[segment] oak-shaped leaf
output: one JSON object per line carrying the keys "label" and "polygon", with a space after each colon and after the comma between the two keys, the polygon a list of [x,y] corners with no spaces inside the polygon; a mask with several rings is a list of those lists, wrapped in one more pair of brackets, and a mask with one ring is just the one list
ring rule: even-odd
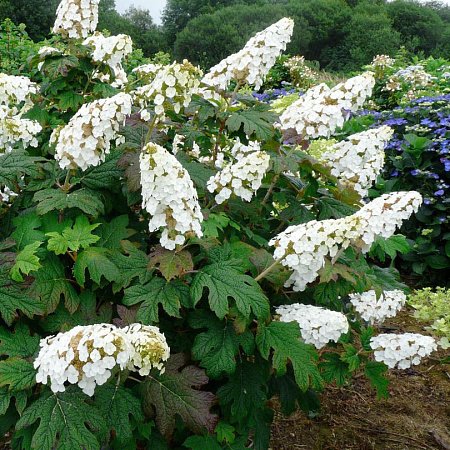
{"label": "oak-shaped leaf", "polygon": [[[274,262],[273,256],[266,250],[262,248],[253,250],[249,258],[250,260],[258,270],[258,273],[262,273],[266,269],[271,266]],[[272,284],[277,291],[282,288],[289,277],[291,273],[285,267],[279,264],[263,278]]]}
{"label": "oak-shaped leaf", "polygon": [[0,266],[0,314],[4,321],[10,326],[17,314],[17,311],[21,311],[27,316],[31,318],[35,315],[42,315],[44,312],[44,306],[37,296],[30,293],[29,289],[22,285],[13,281],[8,275],[6,266]]}
{"label": "oak-shaped leaf", "polygon": [[208,288],[208,298],[211,309],[222,320],[229,311],[229,303],[228,298],[233,298],[239,311],[248,318],[252,310],[256,317],[263,319],[267,317],[269,313],[269,303],[267,298],[256,281],[251,277],[242,273],[241,265],[239,260],[229,260],[211,264],[202,268],[200,272],[196,274],[191,286],[191,295],[195,306],[202,297],[204,288]]}
{"label": "oak-shaped leaf", "polygon": [[85,403],[86,397],[77,386],[69,386],[64,393],[53,393],[47,390],[43,392],[39,398],[26,409],[16,425],[16,431],[30,426],[39,420],[39,425],[32,439],[31,448],[42,450],[62,449],[66,450],[79,449],[100,450],[100,444],[93,432],[97,431],[102,437],[106,437],[107,428],[104,420],[96,408]]}
{"label": "oak-shaped leaf", "polygon": [[90,278],[99,285],[102,277],[109,281],[113,281],[119,278],[120,274],[117,267],[108,257],[108,249],[96,247],[90,247],[79,253],[74,266],[74,274],[75,278],[80,285],[84,287],[86,277],[85,272],[88,268]]}
{"label": "oak-shaped leaf", "polygon": [[213,393],[202,391],[201,387],[208,383],[209,379],[205,374],[204,370],[192,365],[186,365],[186,356],[182,354],[176,354],[171,356],[165,365],[165,374],[151,375],[142,383],[140,388],[144,398],[144,408],[153,409],[156,415],[155,420],[159,431],[167,438],[171,436],[175,428],[175,416],[179,415],[185,423],[194,433],[201,434],[205,429],[212,434],[218,422],[218,416],[210,412],[211,407],[216,403],[217,399]]}
{"label": "oak-shaped leaf", "polygon": [[60,260],[53,254],[49,254],[45,260],[43,266],[34,274],[35,280],[31,288],[32,292],[37,293],[45,306],[45,310],[47,314],[54,312],[59,303],[62,295],[64,296],[66,308],[72,313],[75,312],[79,304],[79,299],[71,280],[66,277],[64,267]]}
{"label": "oak-shaped leaf", "polygon": [[24,280],[22,275],[28,275],[31,271],[35,271],[42,267],[39,261],[39,257],[35,253],[42,243],[43,242],[38,241],[27,245],[17,254],[15,262],[13,266],[10,271],[10,277],[14,280],[19,282],[23,282]]}
{"label": "oak-shaped leaf", "polygon": [[2,155],[2,162],[0,166],[0,185],[7,185],[10,189],[15,189],[15,182],[19,181],[22,175],[35,175],[39,169],[37,162],[45,161],[45,158],[33,157],[22,151],[16,150],[13,153],[7,153]]}
{"label": "oak-shaped leaf", "polygon": [[117,217],[116,217],[108,223],[100,220],[100,227],[95,230],[94,234],[100,237],[97,243],[97,246],[110,249],[115,249],[121,247],[120,241],[130,236],[129,230],[126,229],[129,223],[128,215],[122,215]]}
{"label": "oak-shaped leaf", "polygon": [[19,391],[28,389],[35,385],[36,369],[34,369],[33,362],[17,357],[13,357],[0,361],[0,387],[9,386],[10,391]]}
{"label": "oak-shaped leaf", "polygon": [[64,229],[61,233],[57,232],[52,232],[45,234],[50,237],[48,241],[48,250],[52,251],[57,255],[66,253],[69,250],[76,252],[82,248],[87,248],[92,244],[96,243],[100,238],[99,236],[92,234],[92,231],[96,229],[101,223],[90,224],[88,218],[84,215],[78,215],[75,220],[75,224]]}
{"label": "oak-shaped leaf", "polygon": [[320,362],[319,366],[321,370],[321,374],[323,378],[327,383],[331,383],[336,382],[337,386],[342,386],[346,384],[348,379],[351,377],[351,374],[348,363],[341,359],[340,355],[336,353],[325,353],[323,356],[324,361]]}
{"label": "oak-shaped leaf", "polygon": [[259,360],[251,362],[244,359],[238,363],[235,372],[229,376],[229,381],[218,388],[217,395],[219,398],[219,404],[228,408],[231,414],[232,419],[242,424],[255,414],[256,411],[264,407],[267,400],[267,381],[269,377],[270,366],[267,362]]}
{"label": "oak-shaped leaf", "polygon": [[83,177],[81,181],[81,184],[91,189],[107,189],[117,193],[120,190],[121,186],[120,180],[124,170],[117,166],[119,161],[122,156],[122,152],[116,149],[114,152],[106,155],[106,161],[97,166],[90,167],[83,173]]}
{"label": "oak-shaped leaf", "polygon": [[31,336],[28,326],[22,322],[18,322],[15,327],[14,332],[10,332],[6,328],[0,327],[0,355],[7,355],[11,357],[18,356],[16,357],[26,358],[33,356],[38,349],[40,339],[38,335]]}
{"label": "oak-shaped leaf", "polygon": [[180,277],[184,272],[192,270],[194,265],[191,254],[185,250],[179,252],[171,251],[162,248],[158,248],[155,252],[150,255],[149,267],[157,266],[161,273],[168,282],[172,279]]}
{"label": "oak-shaped leaf", "polygon": [[44,241],[45,237],[45,233],[37,229],[42,225],[42,219],[33,212],[28,214],[19,216],[13,219],[13,224],[17,227],[11,235],[11,237],[16,243],[16,250],[20,251],[28,245],[38,241]]}
{"label": "oak-shaped leaf", "polygon": [[115,430],[115,441],[122,446],[129,444],[133,439],[132,429],[129,416],[132,415],[136,421],[140,422],[144,420],[144,416],[140,400],[134,395],[132,391],[119,385],[113,384],[105,384],[96,388],[95,395],[95,404],[104,419],[109,430]]}
{"label": "oak-shaped leaf", "polygon": [[76,191],[69,193],[64,192],[60,189],[46,189],[36,192],[33,198],[34,201],[38,202],[36,209],[37,215],[43,215],[51,211],[56,210],[62,211],[71,208],[77,208],[83,211],[85,214],[97,217],[104,212],[104,206],[100,198],[87,189],[83,188]]}
{"label": "oak-shaped leaf", "polygon": [[128,288],[124,292],[123,304],[127,306],[131,306],[142,302],[137,314],[136,319],[145,324],[151,324],[159,321],[159,304],[161,304],[166,313],[173,317],[180,317],[180,306],[191,307],[191,301],[189,293],[189,286],[176,279],[169,283],[165,280],[161,278],[154,277],[148,284],[137,284]]}
{"label": "oak-shaped leaf", "polygon": [[124,240],[120,242],[122,249],[127,254],[124,254],[120,251],[116,249],[109,251],[109,259],[114,263],[118,270],[118,277],[114,279],[113,292],[117,292],[126,287],[129,286],[133,279],[139,277],[140,282],[144,282],[150,272],[148,270],[148,257],[143,251],[138,249],[129,241]]}
{"label": "oak-shaped leaf", "polygon": [[262,356],[269,361],[271,351],[273,348],[272,360],[272,364],[276,371],[277,375],[281,376],[286,373],[286,367],[289,361],[292,363],[297,384],[302,390],[306,390],[310,385],[315,389],[321,389],[322,381],[316,362],[318,358],[317,353],[313,346],[299,341],[301,337],[299,326],[296,322],[271,322],[268,326],[263,325],[259,327],[256,339],[256,343]]}
{"label": "oak-shaped leaf", "polygon": [[366,377],[371,381],[371,386],[376,389],[378,398],[388,398],[388,393],[387,388],[390,383],[389,379],[388,379],[382,375],[387,371],[387,367],[384,363],[372,361],[367,361],[364,368]]}
{"label": "oak-shaped leaf", "polygon": [[205,328],[208,330],[201,333],[196,336],[192,347],[192,354],[195,359],[201,360],[200,365],[205,368],[208,375],[214,378],[220,377],[223,372],[230,374],[234,373],[236,369],[236,359],[235,357],[238,353],[241,344],[246,354],[253,354],[254,346],[254,341],[253,336],[247,329],[243,334],[237,335],[232,321],[220,321],[211,313],[203,310],[199,310],[192,313],[189,318],[189,324],[192,328],[197,329]]}

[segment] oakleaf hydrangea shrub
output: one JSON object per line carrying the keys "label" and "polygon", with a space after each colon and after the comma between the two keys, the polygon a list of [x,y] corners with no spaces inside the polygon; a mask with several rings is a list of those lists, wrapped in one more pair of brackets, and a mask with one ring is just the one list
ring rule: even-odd
{"label": "oakleaf hydrangea shrub", "polygon": [[[415,214],[423,199],[415,190],[388,193],[370,201],[354,189],[346,171],[332,172],[330,159],[321,163],[307,152],[310,137],[331,137],[363,104],[373,89],[374,74],[367,72],[340,84],[304,93],[314,101],[293,103],[282,118],[267,103],[238,91],[246,82],[259,86],[290,38],[294,24],[288,17],[257,34],[243,49],[205,74],[188,62],[166,64],[144,61],[138,65],[127,36],[107,37],[95,33],[98,0],[62,0],[55,23],[55,36],[27,62],[32,78],[0,77],[1,120],[13,120],[21,125],[10,132],[0,154],[0,431],[9,435],[13,448],[177,448],[194,440],[200,448],[243,448],[251,440],[257,449],[269,448],[270,399],[288,385],[296,385],[295,400],[301,406],[328,383],[350,384],[354,374],[366,374],[379,397],[387,397],[386,365],[406,360],[415,363],[435,349],[434,337],[415,337],[413,349],[383,341],[375,347],[377,335],[367,318],[350,307],[349,295],[377,292],[367,299],[376,310],[384,294],[408,290],[393,267],[381,267],[368,257],[376,246],[388,250],[398,228]],[[360,156],[368,146],[365,139],[353,138],[351,151]],[[386,138],[380,138],[371,150],[380,159]],[[359,164],[374,173],[380,167],[361,157]],[[372,177],[362,180],[365,190]],[[390,315],[400,308],[391,306]]]}

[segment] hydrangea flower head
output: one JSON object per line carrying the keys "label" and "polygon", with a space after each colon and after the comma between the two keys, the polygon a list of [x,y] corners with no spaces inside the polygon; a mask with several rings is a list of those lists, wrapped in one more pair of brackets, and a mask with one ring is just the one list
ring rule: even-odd
{"label": "hydrangea flower head", "polygon": [[371,94],[375,84],[375,80],[372,72],[365,72],[364,74],[351,78],[344,82],[337,85],[331,89],[324,83],[315,86],[307,91],[300,99],[288,106],[280,117],[282,131],[288,136],[295,135],[306,138],[330,137],[338,127],[341,127],[349,116],[349,112],[356,112]]}
{"label": "hydrangea flower head", "polygon": [[347,333],[349,329],[349,325],[346,316],[342,313],[325,309],[324,308],[296,303],[297,304],[283,305],[276,309],[276,313],[280,315],[280,322],[290,322],[295,321],[299,324],[301,335],[305,342],[309,344],[313,344],[317,349],[324,347],[328,342],[332,341],[337,342],[342,334]]}
{"label": "hydrangea flower head", "polygon": [[231,149],[232,160],[225,164],[222,170],[218,172],[208,180],[207,187],[210,192],[218,192],[215,198],[216,202],[220,204],[226,200],[233,194],[249,202],[254,194],[260,187],[263,179],[269,167],[270,157],[266,152],[260,150],[260,145],[256,142],[250,142],[247,147],[238,141]]}
{"label": "hydrangea flower head", "polygon": [[419,334],[408,333],[398,335],[392,334],[381,334],[371,338],[370,345],[373,350],[376,361],[385,363],[390,368],[406,369],[414,365],[418,365],[423,357],[430,355],[433,351],[437,350],[437,345],[435,341],[432,337]]}
{"label": "hydrangea flower head", "polygon": [[276,58],[286,49],[286,45],[289,43],[293,32],[294,24],[293,20],[288,18],[283,18],[264,30],[258,33],[248,41],[242,50],[235,54],[229,56],[213,67],[209,71],[202,80],[207,86],[213,87],[219,91],[225,91],[228,87],[231,81],[244,82],[255,86],[256,91],[260,88],[271,67],[275,64]]}
{"label": "hydrangea flower head", "polygon": [[384,291],[378,299],[374,290],[370,290],[359,294],[357,293],[349,294],[350,302],[354,308],[364,320],[372,324],[380,324],[384,322],[386,318],[393,317],[402,309],[406,301],[406,296],[404,292],[400,290]]}
{"label": "hydrangea flower head", "polygon": [[188,173],[174,156],[162,147],[150,142],[143,150],[140,156],[141,184],[142,188],[143,206],[151,216],[148,229],[153,232],[163,227],[160,242],[162,246],[170,250],[175,250],[175,246],[184,244],[187,235],[202,236],[201,225],[203,217],[198,200],[198,194]]}
{"label": "hydrangea flower head", "polygon": [[85,38],[90,34],[94,32],[98,23],[98,7],[100,0],[62,0],[57,9],[57,15],[53,29],[53,33],[62,35],[62,36],[76,39]]}
{"label": "hydrangea flower head", "polygon": [[170,65],[159,65],[151,64],[137,67],[132,71],[147,84],[136,89],[133,94],[134,101],[141,109],[141,117],[145,120],[150,120],[150,113],[146,110],[150,105],[154,105],[154,111],[156,115],[156,121],[160,122],[165,120],[165,112],[170,110],[178,114],[182,107],[187,107],[191,101],[192,95],[199,93],[200,79],[202,72],[199,68],[194,66],[185,59],[182,64],[175,62]]}
{"label": "hydrangea flower head", "polygon": [[121,142],[121,138],[118,134],[120,127],[124,123],[127,116],[131,114],[132,100],[130,94],[120,93],[112,97],[95,101],[82,106],[65,127],[55,129],[50,139],[50,144],[56,144],[55,158],[59,161],[60,167],[73,169],[79,167],[84,171],[89,167],[98,165],[105,160],[105,154],[110,152],[111,141],[115,140],[117,144]]}
{"label": "hydrangea flower head", "polygon": [[384,164],[384,149],[387,143],[392,137],[394,130],[386,126],[375,129],[372,129],[351,135],[346,139],[333,145],[328,152],[324,152],[321,159],[327,162],[331,167],[331,174],[339,178],[353,183],[355,189],[361,197],[366,197],[370,188],[383,168]]}

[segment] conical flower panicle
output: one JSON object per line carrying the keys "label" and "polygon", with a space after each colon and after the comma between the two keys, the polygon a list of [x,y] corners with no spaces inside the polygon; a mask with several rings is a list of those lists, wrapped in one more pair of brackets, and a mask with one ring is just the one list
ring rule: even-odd
{"label": "conical flower panicle", "polygon": [[98,7],[100,0],[62,0],[57,9],[57,15],[53,29],[53,33],[61,35],[65,37],[78,39],[81,38],[85,38],[90,34],[94,32],[98,23]]}
{"label": "conical flower panicle", "polygon": [[140,156],[141,184],[142,188],[143,206],[150,215],[149,230],[154,231],[163,228],[160,242],[162,246],[170,250],[175,250],[175,246],[184,244],[187,235],[202,236],[201,225],[203,217],[198,200],[198,194],[188,173],[173,155],[157,144],[149,143],[143,150]]}
{"label": "conical flower panicle", "polygon": [[256,91],[260,88],[271,67],[275,64],[276,58],[286,49],[286,45],[290,42],[294,26],[293,20],[288,18],[284,18],[258,33],[247,42],[244,48],[237,53],[229,56],[210,69],[203,79],[203,83],[220,91],[226,91],[231,81],[244,82],[255,86]]}
{"label": "conical flower panicle", "polygon": [[120,93],[112,97],[84,104],[64,127],[55,129],[50,139],[50,144],[56,144],[55,158],[59,161],[60,168],[74,169],[78,167],[84,170],[92,166],[96,166],[105,160],[105,155],[110,152],[111,141],[115,140],[118,145],[122,140],[118,133],[121,125],[123,125],[127,116],[131,114],[132,101],[130,94]]}

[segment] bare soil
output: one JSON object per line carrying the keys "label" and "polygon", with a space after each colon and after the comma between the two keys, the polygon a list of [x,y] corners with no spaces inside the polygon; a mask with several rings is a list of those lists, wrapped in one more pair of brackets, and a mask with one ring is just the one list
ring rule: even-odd
{"label": "bare soil", "polygon": [[[289,417],[277,412],[272,427],[271,449],[276,450],[376,450],[383,449],[402,450],[417,449],[450,450],[450,364],[440,364],[450,352],[441,351],[409,370],[390,370],[388,376],[391,381],[388,400],[378,400],[367,379],[360,377],[352,380],[350,384],[341,388],[329,385],[320,396],[322,407],[320,414],[312,419],[300,410],[296,411]],[[422,323],[417,322],[412,316],[412,311],[405,308],[401,313],[384,325],[398,329],[398,332],[418,332],[426,334]]]}

